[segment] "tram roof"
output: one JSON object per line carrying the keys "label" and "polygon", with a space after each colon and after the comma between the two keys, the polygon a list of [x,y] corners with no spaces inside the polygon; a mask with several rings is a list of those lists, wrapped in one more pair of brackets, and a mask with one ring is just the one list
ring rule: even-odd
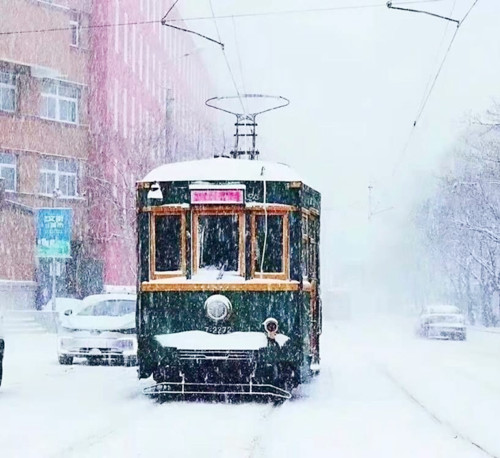
{"label": "tram roof", "polygon": [[152,170],[143,178],[142,182],[196,181],[279,181],[283,182],[304,181],[297,172],[286,164],[256,160],[252,160],[221,158],[212,158],[199,160],[178,162],[162,165]]}

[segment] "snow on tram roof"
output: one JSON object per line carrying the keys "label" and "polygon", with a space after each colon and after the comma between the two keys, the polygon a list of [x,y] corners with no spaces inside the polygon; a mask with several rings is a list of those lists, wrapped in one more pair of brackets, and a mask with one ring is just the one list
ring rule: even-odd
{"label": "snow on tram roof", "polygon": [[231,181],[235,180],[242,181],[279,181],[284,182],[303,181],[301,177],[292,168],[285,164],[256,160],[252,160],[221,158],[214,158],[191,161],[186,161],[167,164],[158,167],[149,172],[141,182],[187,181]]}

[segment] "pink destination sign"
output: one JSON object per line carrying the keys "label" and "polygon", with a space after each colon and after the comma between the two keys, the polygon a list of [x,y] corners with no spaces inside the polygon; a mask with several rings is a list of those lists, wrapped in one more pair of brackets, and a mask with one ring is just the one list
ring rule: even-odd
{"label": "pink destination sign", "polygon": [[194,204],[216,204],[220,203],[231,204],[243,204],[243,189],[207,189],[205,190],[191,190],[191,202]]}

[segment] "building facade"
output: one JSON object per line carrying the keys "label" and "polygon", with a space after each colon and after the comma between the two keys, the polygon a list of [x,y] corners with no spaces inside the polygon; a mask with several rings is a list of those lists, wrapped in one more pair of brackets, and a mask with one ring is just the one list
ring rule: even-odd
{"label": "building facade", "polygon": [[158,22],[170,4],[162,0],[10,0],[0,3],[0,32],[10,32],[0,36],[0,174],[5,192],[0,211],[0,295],[13,307],[40,306],[50,298],[50,260],[37,259],[35,246],[36,209],[46,207],[68,207],[73,208],[72,257],[58,265],[58,294],[78,297],[108,289],[135,286],[135,182],[150,168],[167,161],[210,154],[213,126],[201,108],[210,91],[208,74],[196,51],[196,46],[188,35],[168,30]]}

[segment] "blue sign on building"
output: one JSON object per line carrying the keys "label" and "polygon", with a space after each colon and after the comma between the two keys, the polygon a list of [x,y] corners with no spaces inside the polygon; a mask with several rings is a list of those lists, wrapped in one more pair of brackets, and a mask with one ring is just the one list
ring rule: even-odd
{"label": "blue sign on building", "polygon": [[62,258],[67,258],[71,257],[70,250],[72,219],[72,209],[68,208],[44,208],[38,209],[37,222],[37,257]]}

